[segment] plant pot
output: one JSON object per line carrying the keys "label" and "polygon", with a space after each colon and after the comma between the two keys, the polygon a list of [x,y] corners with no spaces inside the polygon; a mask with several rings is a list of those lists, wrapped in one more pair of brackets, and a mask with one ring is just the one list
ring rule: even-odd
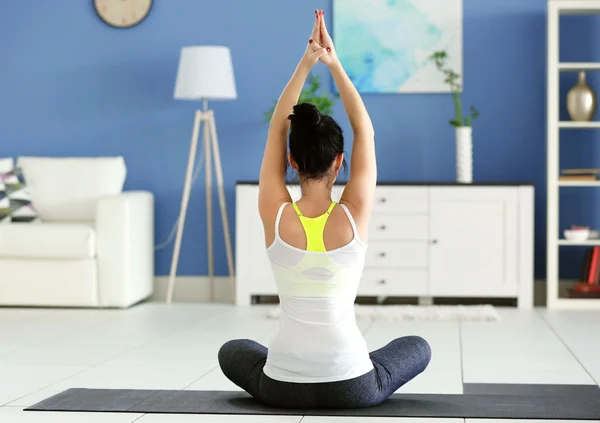
{"label": "plant pot", "polygon": [[473,161],[472,156],[472,127],[463,126],[463,127],[456,127],[456,160],[457,182],[462,183],[472,183],[473,178],[472,175],[472,165]]}

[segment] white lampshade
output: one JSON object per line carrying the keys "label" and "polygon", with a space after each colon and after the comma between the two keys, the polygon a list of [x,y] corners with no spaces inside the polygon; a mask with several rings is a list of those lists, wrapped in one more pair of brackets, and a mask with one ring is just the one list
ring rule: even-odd
{"label": "white lampshade", "polygon": [[237,99],[237,95],[231,56],[229,48],[220,46],[187,46],[182,48],[180,58],[174,95],[175,99],[194,100],[206,99],[219,100]]}

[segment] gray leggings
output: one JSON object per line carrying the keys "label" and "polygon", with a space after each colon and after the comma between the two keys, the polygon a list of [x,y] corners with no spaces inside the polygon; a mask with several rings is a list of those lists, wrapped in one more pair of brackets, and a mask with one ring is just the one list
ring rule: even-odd
{"label": "gray leggings", "polygon": [[265,375],[263,370],[267,357],[267,348],[251,340],[235,340],[227,342],[220,350],[218,356],[220,367],[227,378],[261,402],[278,408],[311,409],[344,409],[374,406],[383,402],[400,387],[425,370],[431,358],[431,351],[428,343],[422,338],[415,336],[408,336],[394,340],[384,347],[369,354],[375,368],[364,375],[344,381],[321,383],[293,383],[274,380]]}

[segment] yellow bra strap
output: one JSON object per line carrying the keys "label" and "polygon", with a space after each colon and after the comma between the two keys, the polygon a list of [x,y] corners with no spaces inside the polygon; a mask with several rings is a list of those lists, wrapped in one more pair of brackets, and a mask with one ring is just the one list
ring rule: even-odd
{"label": "yellow bra strap", "polygon": [[303,216],[302,215],[297,204],[294,201],[293,203],[293,207],[299,217]]}
{"label": "yellow bra strap", "polygon": [[309,218],[302,215],[296,203],[292,203],[300,220],[305,232],[307,243],[306,251],[325,252],[324,237],[323,238],[325,225],[333,209],[336,206],[337,202],[332,202],[325,214],[314,218]]}
{"label": "yellow bra strap", "polygon": [[327,215],[330,215],[337,203],[336,202],[332,202],[332,203],[329,207],[327,211]]}

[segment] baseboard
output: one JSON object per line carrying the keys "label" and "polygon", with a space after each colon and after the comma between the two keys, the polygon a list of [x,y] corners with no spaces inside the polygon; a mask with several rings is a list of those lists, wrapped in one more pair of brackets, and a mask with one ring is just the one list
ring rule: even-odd
{"label": "baseboard", "polygon": [[[178,276],[175,281],[175,287],[173,295],[173,302],[210,302],[210,289],[209,278],[205,276]],[[228,277],[214,277],[215,298],[215,302],[222,303],[233,303],[232,293]],[[154,292],[149,301],[159,301],[164,302],[166,298],[168,283],[168,276],[156,276],[154,284]]]}

